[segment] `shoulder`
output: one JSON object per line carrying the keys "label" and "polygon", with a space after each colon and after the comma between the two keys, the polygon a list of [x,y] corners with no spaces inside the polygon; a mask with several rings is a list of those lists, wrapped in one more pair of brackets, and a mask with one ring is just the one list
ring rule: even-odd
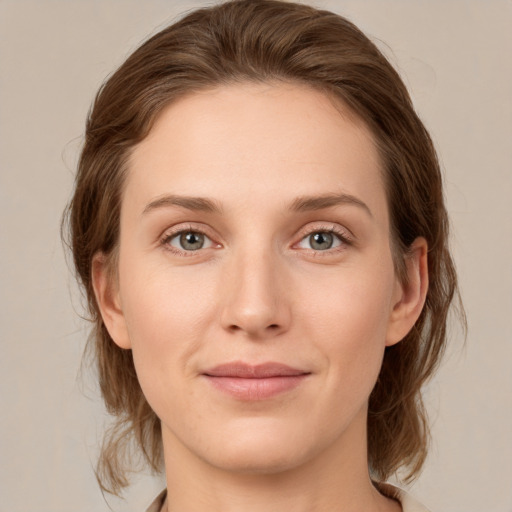
{"label": "shoulder", "polygon": [[399,501],[402,507],[403,512],[430,512],[426,507],[421,504],[416,500],[408,493],[402,489],[390,484],[384,483],[378,483],[377,487],[381,493],[387,496],[395,499]]}
{"label": "shoulder", "polygon": [[[380,492],[381,492],[387,496],[398,500],[402,507],[402,512],[430,512],[427,508],[422,505],[409,494],[405,491],[395,486],[388,484],[380,483],[376,485]],[[162,506],[166,496],[166,489],[158,495],[146,510],[146,512],[160,512]]]}
{"label": "shoulder", "polygon": [[167,492],[165,488],[153,501],[150,506],[146,509],[146,512],[160,512],[166,497]]}

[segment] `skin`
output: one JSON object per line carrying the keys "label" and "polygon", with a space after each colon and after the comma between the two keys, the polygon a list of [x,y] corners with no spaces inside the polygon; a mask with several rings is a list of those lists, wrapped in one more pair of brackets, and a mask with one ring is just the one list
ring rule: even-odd
{"label": "skin", "polygon": [[[170,511],[378,511],[399,511],[400,504],[379,494],[370,482],[367,464],[366,425],[368,397],[376,381],[386,346],[399,342],[411,328],[422,310],[427,287],[426,242],[417,238],[406,261],[408,285],[402,284],[395,274],[391,248],[388,209],[379,158],[370,131],[355,116],[320,92],[294,84],[246,84],[221,87],[181,98],[162,113],[148,137],[133,150],[122,203],[118,279],[111,282],[101,253],[93,262],[94,286],[104,321],[116,345],[132,350],[138,377],[148,402],[161,420]],[[201,376],[205,370],[219,364],[239,360],[254,364],[275,360],[311,373],[297,388],[263,401],[241,401],[217,390]],[[298,211],[290,206],[305,198],[333,195],[349,196],[339,204]],[[192,204],[173,205],[168,195],[210,198],[220,211],[199,210]],[[187,250],[180,243],[179,231],[205,233],[203,249]],[[310,236],[334,230],[332,248],[319,250]]]}

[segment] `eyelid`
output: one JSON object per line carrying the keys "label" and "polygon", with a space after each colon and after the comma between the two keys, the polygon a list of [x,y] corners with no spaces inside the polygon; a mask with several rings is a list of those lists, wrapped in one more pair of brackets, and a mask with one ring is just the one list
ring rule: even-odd
{"label": "eyelid", "polygon": [[311,249],[304,249],[302,250],[314,252],[319,254],[322,253],[328,254],[338,250],[343,250],[346,246],[350,246],[354,244],[354,236],[350,231],[350,230],[334,223],[324,223],[316,224],[311,223],[302,228],[301,229],[298,234],[299,240],[293,244],[293,248],[297,246],[305,239],[315,233],[330,233],[336,236],[340,240],[341,244],[333,248],[327,249],[323,251]]}
{"label": "eyelid", "polygon": [[[193,223],[181,223],[165,230],[159,237],[159,243],[163,248],[181,256],[193,256],[198,254],[207,249],[223,247],[222,245],[215,240],[216,237],[211,233],[211,229],[204,225],[196,225]],[[192,251],[182,250],[174,246],[170,245],[169,241],[184,233],[188,233],[189,232],[197,233],[203,235],[210,240],[211,244],[209,247],[206,247]]]}
{"label": "eyelid", "polygon": [[[209,226],[192,222],[180,223],[165,230],[159,237],[159,244],[169,251],[179,255],[188,256],[192,256],[197,255],[207,249],[216,248],[223,248],[222,244],[216,241],[217,237]],[[354,245],[355,241],[355,237],[349,229],[336,223],[328,222],[321,222],[319,223],[310,223],[300,229],[297,236],[300,239],[292,244],[292,248],[296,248],[303,240],[312,234],[322,232],[331,233],[337,237],[341,242],[339,246],[321,251],[313,249],[300,249],[320,255],[323,254],[327,255],[344,249],[348,246]],[[193,251],[181,250],[169,244],[171,239],[183,233],[194,232],[202,234],[210,240],[213,245]]]}

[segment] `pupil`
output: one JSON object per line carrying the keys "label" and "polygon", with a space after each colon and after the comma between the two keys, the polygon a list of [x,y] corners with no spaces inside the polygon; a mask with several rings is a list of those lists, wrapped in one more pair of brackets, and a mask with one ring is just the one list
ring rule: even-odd
{"label": "pupil", "polygon": [[201,249],[204,244],[204,236],[199,233],[190,232],[184,233],[180,236],[180,241],[181,245],[184,249],[191,250],[196,250]]}
{"label": "pupil", "polygon": [[311,248],[319,250],[325,250],[331,248],[333,242],[333,238],[332,234],[328,233],[314,233],[310,238]]}

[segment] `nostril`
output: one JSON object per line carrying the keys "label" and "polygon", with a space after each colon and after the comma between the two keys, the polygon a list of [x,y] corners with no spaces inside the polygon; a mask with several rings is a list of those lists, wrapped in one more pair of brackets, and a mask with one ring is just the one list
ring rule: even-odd
{"label": "nostril", "polygon": [[[237,332],[245,329],[239,326],[240,325],[233,324],[229,326],[229,330],[232,332]],[[267,326],[267,330],[269,330],[276,331],[280,329],[280,326],[277,324],[271,324]]]}

